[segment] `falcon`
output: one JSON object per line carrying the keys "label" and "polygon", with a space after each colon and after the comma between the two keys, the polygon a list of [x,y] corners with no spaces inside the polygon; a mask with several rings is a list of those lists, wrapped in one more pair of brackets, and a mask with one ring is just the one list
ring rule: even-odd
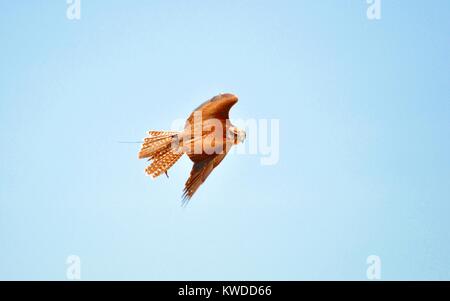
{"label": "falcon", "polygon": [[144,170],[147,174],[155,178],[164,173],[168,176],[167,171],[180,159],[183,154],[187,155],[193,163],[193,166],[183,191],[183,203],[189,201],[197,190],[211,173],[222,161],[232,146],[240,143],[244,141],[246,137],[245,131],[239,129],[231,124],[229,117],[229,112],[232,106],[238,102],[238,97],[232,94],[227,93],[215,96],[202,104],[193,111],[186,121],[184,129],[180,132],[168,131],[149,131],[147,136],[144,140],[140,151],[138,155],[139,159],[147,159],[152,163]]}

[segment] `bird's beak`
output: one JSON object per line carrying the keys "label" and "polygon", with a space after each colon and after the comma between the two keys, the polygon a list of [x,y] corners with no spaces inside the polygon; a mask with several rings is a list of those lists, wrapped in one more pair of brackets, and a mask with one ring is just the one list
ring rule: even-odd
{"label": "bird's beak", "polygon": [[240,130],[238,134],[238,141],[242,143],[246,138],[246,132],[242,130]]}

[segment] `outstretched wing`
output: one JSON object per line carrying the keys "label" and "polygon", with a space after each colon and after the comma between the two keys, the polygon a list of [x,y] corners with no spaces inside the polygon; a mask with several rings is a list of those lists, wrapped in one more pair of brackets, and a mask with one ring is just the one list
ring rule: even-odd
{"label": "outstretched wing", "polygon": [[217,154],[211,155],[202,161],[194,163],[193,167],[191,171],[190,176],[185,185],[183,196],[183,204],[187,203],[197,190],[205,181],[215,167],[217,167],[227,154],[225,153],[221,154]]}
{"label": "outstretched wing", "polygon": [[214,118],[214,119],[218,119],[224,122],[229,118],[229,112],[232,106],[238,102],[238,97],[232,94],[227,93],[225,94],[220,94],[203,103],[193,111],[187,120],[186,125],[192,126],[194,122],[194,113],[201,113],[202,120],[206,120]]}

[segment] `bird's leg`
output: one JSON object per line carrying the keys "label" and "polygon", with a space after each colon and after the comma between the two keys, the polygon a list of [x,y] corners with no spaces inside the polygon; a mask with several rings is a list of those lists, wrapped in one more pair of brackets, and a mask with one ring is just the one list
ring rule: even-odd
{"label": "bird's leg", "polygon": [[169,178],[167,171],[164,172],[167,178]]}

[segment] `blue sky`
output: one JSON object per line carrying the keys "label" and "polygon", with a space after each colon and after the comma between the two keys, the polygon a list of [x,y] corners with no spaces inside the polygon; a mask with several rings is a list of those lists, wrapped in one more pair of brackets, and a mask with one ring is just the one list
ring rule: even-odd
{"label": "blue sky", "polygon": [[[66,257],[73,254],[81,258],[81,279],[88,280],[341,280],[345,279],[366,280],[366,257],[374,254],[381,258],[382,279],[450,279],[450,168],[449,1],[381,1],[381,20],[367,20],[365,0],[330,1],[81,1],[81,20],[66,19],[66,1],[2,1],[0,5],[0,247],[0,279],[66,280]],[[181,193],[192,163],[185,157],[171,169],[170,178],[161,177],[154,181],[144,175],[145,162],[137,160],[138,144],[122,144],[118,141],[139,141],[148,129],[168,129],[174,119],[187,117],[193,108],[219,92],[235,92],[241,99],[231,112],[231,119],[278,119],[280,123],[280,156],[278,164],[264,167],[256,155],[229,155],[201,187],[187,208],[180,208]]]}

